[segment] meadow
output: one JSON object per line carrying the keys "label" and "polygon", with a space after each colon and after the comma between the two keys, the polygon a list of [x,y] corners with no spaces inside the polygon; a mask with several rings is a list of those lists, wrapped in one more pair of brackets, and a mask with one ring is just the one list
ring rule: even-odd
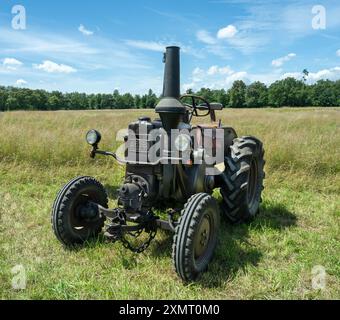
{"label": "meadow", "polygon": [[[234,226],[223,221],[218,249],[208,272],[196,283],[185,285],[178,279],[172,267],[171,254],[172,235],[161,231],[147,252],[138,256],[125,250],[121,244],[108,244],[99,239],[78,250],[65,250],[56,239],[51,229],[50,218],[51,207],[58,190],[73,177],[81,175],[94,176],[106,186],[111,196],[111,205],[115,202],[114,195],[124,176],[124,168],[108,158],[89,159],[89,150],[84,137],[88,129],[97,128],[103,134],[102,149],[114,150],[118,145],[114,138],[117,132],[142,115],[154,115],[152,110],[97,111],[21,112],[0,113],[0,299],[340,299],[340,108],[284,108],[280,109],[227,109],[219,114],[225,124],[229,124],[236,128],[239,135],[255,135],[263,141],[266,149],[266,178],[264,197],[260,215],[252,223]],[[26,289],[18,290],[12,289],[12,267],[23,265],[27,278]],[[325,287],[321,289],[311,286],[316,265],[325,268]]]}

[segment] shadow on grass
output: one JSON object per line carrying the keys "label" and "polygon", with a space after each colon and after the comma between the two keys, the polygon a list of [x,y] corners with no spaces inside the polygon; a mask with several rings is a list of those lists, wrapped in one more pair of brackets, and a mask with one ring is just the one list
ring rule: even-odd
{"label": "shadow on grass", "polygon": [[[271,204],[267,204],[262,207],[260,215],[250,224],[232,225],[224,221],[222,221],[218,247],[216,251],[214,261],[210,264],[208,272],[201,277],[196,284],[205,287],[220,287],[224,282],[232,280],[236,276],[238,272],[245,272],[248,266],[257,266],[263,256],[260,248],[256,247],[249,242],[249,232],[252,230],[264,231],[269,229],[282,230],[296,225],[297,219],[296,215],[288,211],[283,205]],[[158,238],[150,249],[151,255],[159,257],[171,257],[173,237],[171,233],[164,233],[161,239]]]}
{"label": "shadow on grass", "polygon": [[[249,242],[249,233],[255,230],[260,233],[270,229],[280,231],[295,226],[297,221],[296,215],[288,210],[281,204],[267,203],[262,206],[260,215],[249,224],[232,225],[222,220],[219,240],[219,244],[215,253],[215,257],[213,261],[209,266],[209,270],[196,282],[196,285],[209,288],[222,286],[227,281],[233,280],[239,272],[245,272],[249,266],[257,266],[263,256],[262,249]],[[153,242],[148,251],[152,256],[160,258],[171,258],[173,237],[172,232],[160,231],[158,236]],[[126,249],[120,246],[119,251],[119,255],[125,268],[130,269],[138,268],[137,259],[137,255],[132,253],[126,253]],[[115,245],[117,244],[107,242],[103,236],[99,236],[99,238],[88,241],[86,245],[87,248],[94,248],[99,245]],[[111,189],[106,186],[108,192],[110,197],[116,194],[118,188],[112,187]],[[80,246],[73,249],[79,250]]]}
{"label": "shadow on grass", "polygon": [[265,204],[261,207],[261,211],[258,217],[255,219],[251,225],[254,228],[260,229],[264,228],[268,228],[280,230],[291,227],[296,225],[297,221],[296,215],[287,210],[286,207],[281,204]]}
{"label": "shadow on grass", "polygon": [[279,230],[295,226],[297,221],[296,215],[288,210],[282,204],[264,204],[261,209],[261,213],[249,224],[233,225],[223,222],[221,227],[220,241],[213,261],[207,273],[203,275],[198,284],[204,287],[216,287],[221,286],[224,282],[234,279],[239,272],[245,272],[249,266],[257,266],[263,256],[263,254],[260,247],[255,247],[249,240],[249,233],[253,230],[264,231],[270,229]]}

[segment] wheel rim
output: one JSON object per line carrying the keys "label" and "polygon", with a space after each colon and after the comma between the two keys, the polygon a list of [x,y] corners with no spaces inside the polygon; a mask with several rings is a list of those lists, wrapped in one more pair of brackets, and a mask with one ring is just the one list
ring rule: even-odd
{"label": "wheel rim", "polygon": [[86,207],[88,206],[91,201],[96,202],[96,199],[95,199],[88,194],[80,194],[74,201],[71,207],[70,222],[72,228],[74,232],[79,233],[86,233],[86,234],[90,231],[91,231],[94,225],[98,220],[99,219],[93,220],[82,217],[82,210]]}
{"label": "wheel rim", "polygon": [[254,159],[253,158],[251,165],[250,171],[249,174],[248,187],[247,198],[248,202],[248,206],[250,209],[254,207],[256,205],[257,201],[257,191],[258,171],[258,165],[256,160]]}
{"label": "wheel rim", "polygon": [[203,264],[205,260],[208,257],[211,244],[212,236],[212,219],[210,214],[206,213],[203,217],[194,240],[194,258],[197,264]]}

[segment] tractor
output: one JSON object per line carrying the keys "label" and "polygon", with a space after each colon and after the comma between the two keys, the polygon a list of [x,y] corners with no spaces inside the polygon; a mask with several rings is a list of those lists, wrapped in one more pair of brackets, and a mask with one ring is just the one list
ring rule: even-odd
{"label": "tractor", "polygon": [[[166,230],[173,233],[172,257],[175,270],[180,278],[185,282],[195,281],[208,267],[213,257],[218,241],[222,217],[235,224],[251,221],[259,212],[264,178],[264,149],[261,141],[251,136],[238,137],[234,129],[223,125],[221,120],[217,120],[216,113],[224,108],[220,103],[209,102],[204,98],[190,94],[180,95],[180,47],[171,46],[166,48],[164,55],[165,70],[163,94],[154,111],[158,116],[154,120],[145,116],[130,124],[122,143],[123,149],[120,153],[100,150],[101,134],[96,130],[90,130],[86,136],[86,141],[91,147],[91,158],[101,155],[111,157],[126,167],[124,180],[117,192],[117,208],[109,209],[107,192],[102,184],[92,177],[85,176],[76,178],[65,185],[58,194],[52,209],[52,226],[57,239],[67,248],[86,244],[92,238],[97,238],[102,233],[102,238],[112,243],[119,241],[128,249],[136,253],[142,253],[147,249],[155,238],[159,229]],[[199,117],[210,117],[210,123],[195,124]]]}

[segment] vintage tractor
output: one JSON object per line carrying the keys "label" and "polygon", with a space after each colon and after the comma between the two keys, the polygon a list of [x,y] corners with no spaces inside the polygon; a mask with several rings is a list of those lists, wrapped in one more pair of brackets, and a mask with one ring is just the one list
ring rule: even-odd
{"label": "vintage tractor", "polygon": [[[222,105],[217,103],[210,103],[203,98],[192,95],[180,96],[180,49],[176,47],[168,47],[164,56],[165,70],[163,97],[155,109],[161,119],[152,120],[148,117],[141,117],[137,122],[131,123],[124,139],[122,155],[99,150],[98,146],[101,139],[100,133],[95,130],[89,131],[86,138],[92,148],[91,157],[98,155],[110,156],[126,166],[125,180],[118,192],[118,208],[108,209],[108,196],[102,184],[92,177],[79,177],[69,182],[59,193],[53,206],[52,215],[52,225],[56,236],[62,244],[68,247],[85,243],[90,239],[99,235],[105,226],[104,234],[107,240],[114,242],[121,241],[126,248],[139,254],[147,249],[156,235],[158,228],[174,232],[172,257],[177,274],[185,281],[193,281],[207,269],[217,245],[221,214],[233,223],[249,221],[258,213],[263,189],[264,171],[264,151],[262,143],[257,139],[250,136],[239,138],[233,128],[222,125],[221,121],[216,121],[216,111],[224,109]],[[192,118],[210,116],[210,124],[191,125]],[[217,188],[221,191],[220,204],[212,195]],[[159,217],[167,213],[168,219]]]}

